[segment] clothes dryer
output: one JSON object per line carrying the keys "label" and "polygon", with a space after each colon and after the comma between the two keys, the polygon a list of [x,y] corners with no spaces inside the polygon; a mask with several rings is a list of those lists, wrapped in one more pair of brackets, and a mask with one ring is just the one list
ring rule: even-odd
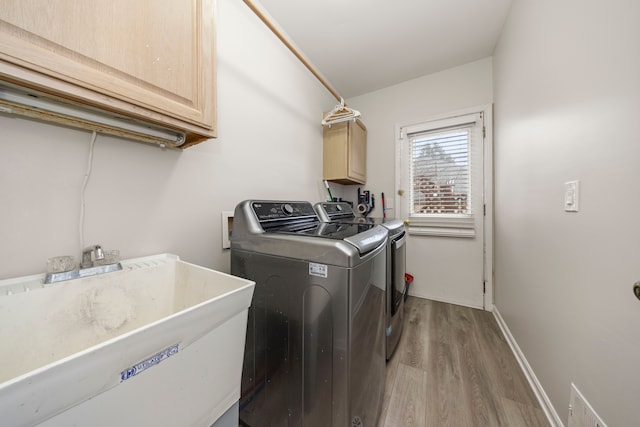
{"label": "clothes dryer", "polygon": [[349,204],[345,202],[321,202],[313,206],[321,221],[330,222],[380,225],[386,228],[389,233],[387,247],[386,274],[385,321],[386,349],[386,360],[390,359],[398,344],[403,330],[404,314],[404,304],[406,288],[405,282],[406,264],[406,236],[404,224],[401,220],[394,219],[362,217],[356,216]]}

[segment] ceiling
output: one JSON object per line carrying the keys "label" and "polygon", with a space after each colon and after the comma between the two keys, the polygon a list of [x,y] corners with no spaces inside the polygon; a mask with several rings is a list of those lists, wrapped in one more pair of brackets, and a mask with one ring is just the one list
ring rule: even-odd
{"label": "ceiling", "polygon": [[353,97],[415,78],[484,58],[492,54],[512,0],[314,0],[260,0],[260,4],[299,49],[344,98]]}

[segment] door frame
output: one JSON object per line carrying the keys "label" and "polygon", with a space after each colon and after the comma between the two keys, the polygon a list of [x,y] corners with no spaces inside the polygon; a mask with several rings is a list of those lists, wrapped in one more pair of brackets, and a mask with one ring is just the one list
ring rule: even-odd
{"label": "door frame", "polygon": [[404,199],[397,193],[402,187],[400,172],[402,168],[401,149],[402,138],[401,129],[417,123],[433,121],[444,119],[451,117],[477,113],[483,113],[483,203],[484,207],[483,226],[483,282],[479,285],[484,287],[483,298],[483,308],[487,311],[494,311],[494,266],[493,233],[494,225],[493,190],[494,186],[493,171],[493,104],[484,104],[482,105],[430,116],[426,118],[397,122],[395,126],[396,149],[395,188],[395,207],[401,207]]}

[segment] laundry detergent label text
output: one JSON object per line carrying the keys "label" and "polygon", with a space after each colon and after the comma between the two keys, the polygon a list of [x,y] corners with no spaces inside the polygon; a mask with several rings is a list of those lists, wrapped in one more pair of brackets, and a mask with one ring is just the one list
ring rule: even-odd
{"label": "laundry detergent label text", "polygon": [[121,382],[126,380],[156,365],[162,361],[178,353],[179,349],[179,344],[175,344],[152,356],[121,372],[120,376]]}

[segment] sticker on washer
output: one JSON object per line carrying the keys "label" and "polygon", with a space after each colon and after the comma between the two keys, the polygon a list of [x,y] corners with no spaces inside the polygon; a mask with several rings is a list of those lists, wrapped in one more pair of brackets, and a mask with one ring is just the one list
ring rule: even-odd
{"label": "sticker on washer", "polygon": [[309,275],[320,277],[327,278],[328,270],[328,266],[323,264],[311,263],[309,263]]}

